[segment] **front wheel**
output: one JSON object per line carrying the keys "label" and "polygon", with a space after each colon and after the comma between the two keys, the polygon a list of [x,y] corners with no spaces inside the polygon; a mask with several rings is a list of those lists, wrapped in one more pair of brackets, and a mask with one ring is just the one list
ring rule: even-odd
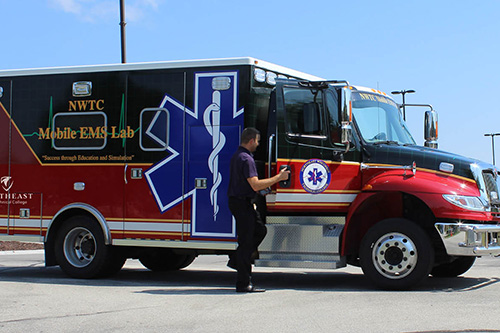
{"label": "front wheel", "polygon": [[415,285],[428,276],[434,261],[434,250],[427,234],[418,226],[409,220],[401,218],[393,218],[384,220],[370,228],[363,239],[360,248],[360,264],[365,275],[369,278],[379,287],[386,289],[407,289]]}

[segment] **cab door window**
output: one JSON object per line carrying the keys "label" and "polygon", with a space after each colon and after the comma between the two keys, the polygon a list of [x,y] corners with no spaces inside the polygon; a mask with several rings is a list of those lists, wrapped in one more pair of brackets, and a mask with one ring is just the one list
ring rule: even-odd
{"label": "cab door window", "polygon": [[329,133],[330,139],[333,144],[341,144],[341,126],[339,114],[339,109],[338,96],[333,91],[329,90],[325,92],[326,99],[326,103],[328,111],[328,121]]}
{"label": "cab door window", "polygon": [[296,88],[284,88],[285,118],[285,123],[287,135],[290,137],[303,137],[308,138],[325,137],[326,133],[323,123],[323,109],[323,94],[322,90],[316,90]]}

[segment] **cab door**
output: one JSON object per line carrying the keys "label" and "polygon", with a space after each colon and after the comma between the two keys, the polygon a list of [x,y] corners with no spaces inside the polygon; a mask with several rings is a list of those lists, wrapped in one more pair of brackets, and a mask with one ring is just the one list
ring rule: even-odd
{"label": "cab door", "polygon": [[339,98],[336,90],[326,85],[300,84],[294,80],[287,83],[278,83],[271,104],[274,108],[269,115],[277,120],[270,120],[269,124],[275,123],[274,127],[269,129],[270,137],[270,152],[269,156],[271,164],[275,162],[276,168],[272,173],[284,167],[289,168],[291,172],[290,180],[277,185],[274,194],[267,198],[268,210],[278,212],[327,212],[336,213],[347,212],[348,208],[360,190],[360,179],[359,162],[346,161],[346,146],[340,143],[341,137],[341,130],[339,106]]}

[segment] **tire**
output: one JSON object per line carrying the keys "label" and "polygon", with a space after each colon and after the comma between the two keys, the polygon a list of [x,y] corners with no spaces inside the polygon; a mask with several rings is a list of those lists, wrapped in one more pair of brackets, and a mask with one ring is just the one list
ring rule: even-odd
{"label": "tire", "polygon": [[431,274],[433,277],[440,278],[449,277],[447,278],[456,277],[463,274],[469,270],[473,265],[475,263],[476,257],[460,256],[455,258],[456,259],[449,263],[442,264],[437,266],[432,269]]}
{"label": "tire", "polygon": [[65,221],[57,234],[55,244],[55,253],[56,259],[62,270],[68,275],[75,278],[93,278],[109,276],[120,270],[127,258],[120,256],[117,250],[111,246],[105,245],[103,232],[99,224],[94,220],[87,216],[74,216]]}
{"label": "tire", "polygon": [[146,252],[139,257],[141,264],[147,268],[152,271],[158,272],[162,272],[182,269],[190,265],[194,261],[195,257],[194,255],[176,254],[172,250],[168,249],[156,249],[158,250],[150,251]]}
{"label": "tire", "polygon": [[383,289],[396,290],[402,290],[411,288],[420,282],[429,275],[434,261],[434,250],[427,234],[418,226],[409,220],[401,218],[393,218],[381,221],[369,229],[362,241],[360,248],[360,264],[365,275],[377,286]]}

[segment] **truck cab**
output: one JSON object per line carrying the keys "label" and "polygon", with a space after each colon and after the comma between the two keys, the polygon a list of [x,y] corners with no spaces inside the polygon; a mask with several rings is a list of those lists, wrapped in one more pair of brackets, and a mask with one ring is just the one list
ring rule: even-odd
{"label": "truck cab", "polygon": [[282,167],[290,168],[290,179],[277,185],[266,199],[268,235],[260,247],[261,255],[257,264],[264,266],[338,268],[349,264],[361,266],[365,274],[376,284],[384,288],[407,288],[417,283],[430,274],[437,276],[457,276],[469,269],[478,255],[500,253],[498,241],[498,170],[493,166],[435,149],[437,136],[437,116],[432,109],[426,113],[426,146],[417,145],[404,122],[399,105],[389,96],[378,90],[352,86],[345,81],[318,81],[278,80],[271,96],[267,132],[268,139],[267,174],[273,175]]}

